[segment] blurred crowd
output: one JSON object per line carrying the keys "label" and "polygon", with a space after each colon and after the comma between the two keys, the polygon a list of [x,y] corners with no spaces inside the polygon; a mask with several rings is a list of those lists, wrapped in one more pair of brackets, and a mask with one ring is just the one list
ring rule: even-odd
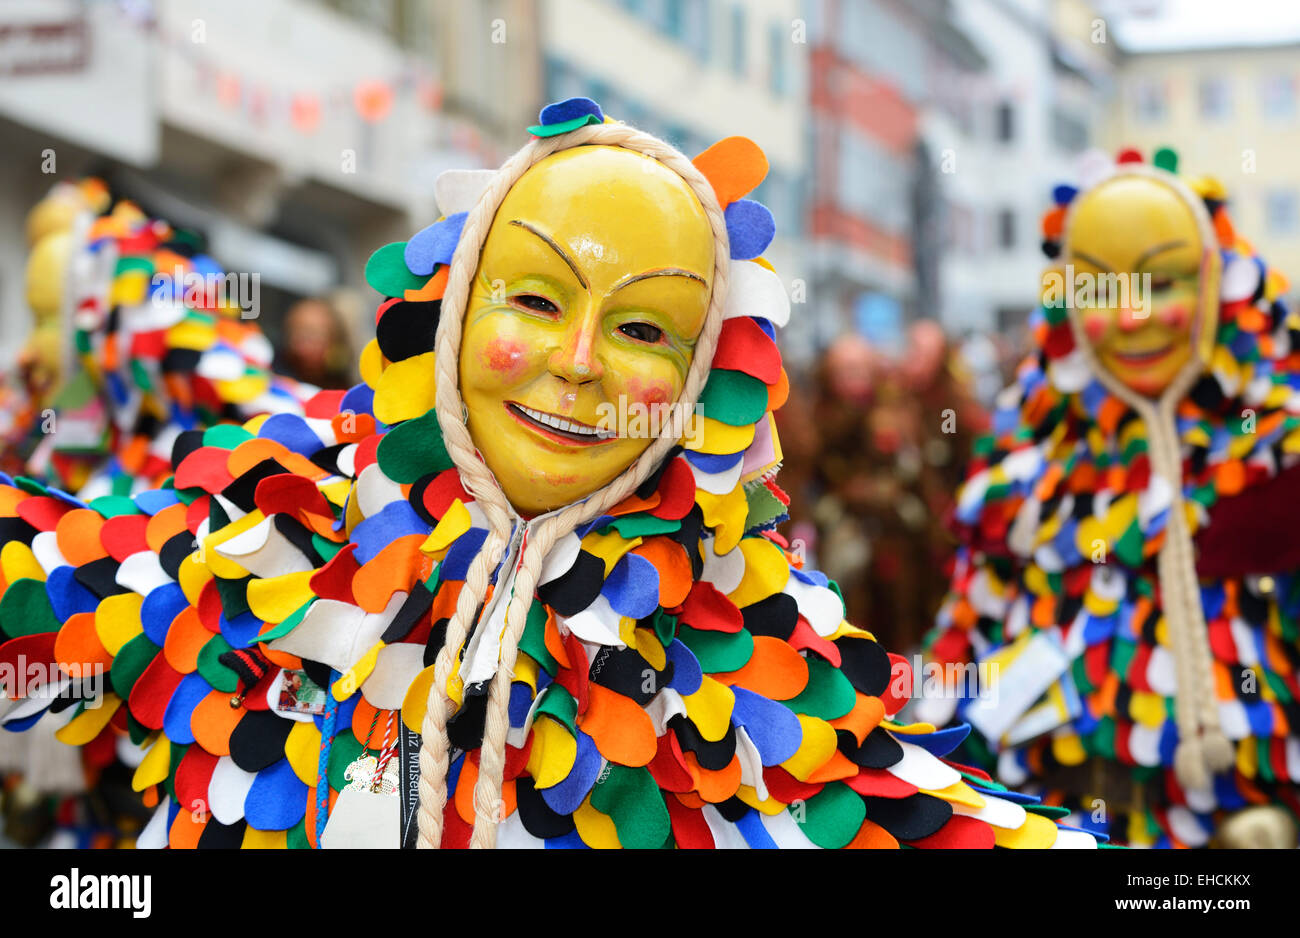
{"label": "blurred crowd", "polygon": [[987,407],[1009,376],[1014,352],[1003,338],[975,335],[959,344],[951,341],[937,322],[922,319],[910,325],[901,354],[889,355],[856,333],[837,338],[808,372],[793,379],[789,403],[776,415],[785,458],[779,482],[791,498],[788,535],[794,548],[841,586],[849,620],[870,630],[888,647],[910,651],[918,646],[944,596],[953,543],[946,524],[975,439],[989,428]]}

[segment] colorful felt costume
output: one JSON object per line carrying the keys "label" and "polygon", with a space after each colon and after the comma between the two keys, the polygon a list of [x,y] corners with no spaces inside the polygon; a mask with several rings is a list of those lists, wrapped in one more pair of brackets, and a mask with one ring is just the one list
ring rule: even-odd
{"label": "colorful felt costume", "polygon": [[[956,524],[962,539],[952,585],[928,649],[935,660],[998,667],[980,674],[997,696],[963,700],[957,710],[998,751],[1000,777],[1017,785],[1030,778],[1070,799],[1089,825],[1131,845],[1206,846],[1232,811],[1261,804],[1300,813],[1296,784],[1300,779],[1300,515],[1300,322],[1279,302],[1287,282],[1236,235],[1228,218],[1222,186],[1208,178],[1179,182],[1174,154],[1163,149],[1149,166],[1130,150],[1079,189],[1062,185],[1044,221],[1045,248],[1056,258],[1082,195],[1113,179],[1149,179],[1186,193],[1211,254],[1204,278],[1205,350],[1159,405],[1127,395],[1099,368],[1064,302],[1046,302],[1030,319],[1037,347],[998,402],[992,435],[976,445],[973,467],[958,497]],[[919,712],[941,721],[940,706],[928,700]],[[1155,440],[1168,420],[1167,442]]]}
{"label": "colorful felt costume", "polygon": [[[366,267],[369,281],[382,295],[376,338],[362,354],[363,385],[313,399],[303,416],[281,414],[179,435],[170,486],[82,506],[32,489],[0,487],[6,535],[1,657],[104,664],[112,682],[93,709],[80,704],[43,718],[67,720],[60,737],[79,745],[124,734],[146,751],[134,779],[159,805],[141,845],[309,847],[330,839],[349,791],[376,786],[408,752],[405,734],[430,726],[433,707],[452,700],[445,750],[421,756],[422,783],[444,756],[445,798],[433,844],[571,847],[890,847],[1095,846],[1094,836],[1056,824],[1061,814],[944,758],[966,733],[893,720],[904,702],[892,678],[908,667],[845,619],[836,585],[795,565],[773,527],[785,505],[773,478],[781,457],[771,418],[787,390],[774,332],[790,314],[782,283],[760,256],[773,235],[770,213],[742,196],[762,182],[767,161],[748,139],[724,139],[690,164],[659,141],[605,118],[591,101],[576,99],[546,108],[530,142],[499,173],[445,173],[437,188],[443,219],[405,243],[379,249]],[[530,520],[499,512],[500,492],[466,490],[475,466],[452,461],[461,410],[442,397],[460,346],[444,342],[481,246],[460,237],[493,217],[502,184],[549,153],[588,142],[651,151],[689,180],[713,219],[725,216],[717,291],[716,351],[699,363],[704,432],[634,468],[646,477],[607,511],[559,534],[543,559],[535,591],[514,591],[548,522],[586,504]],[[432,686],[440,651],[460,609],[473,617],[445,687]],[[37,693],[4,718],[11,727],[57,709]],[[510,723],[500,752],[486,746],[497,701]],[[300,706],[308,680],[331,693],[319,713]],[[493,590],[463,602],[478,571],[495,572]]]}

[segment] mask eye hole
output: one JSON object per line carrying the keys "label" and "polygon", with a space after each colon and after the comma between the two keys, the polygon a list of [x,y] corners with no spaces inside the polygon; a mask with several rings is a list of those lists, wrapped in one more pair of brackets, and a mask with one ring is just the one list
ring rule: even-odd
{"label": "mask eye hole", "polygon": [[650,344],[656,344],[661,340],[664,334],[660,328],[649,323],[641,322],[631,322],[619,325],[618,330],[625,335],[636,340]]}
{"label": "mask eye hole", "polygon": [[530,312],[553,316],[559,313],[559,307],[550,300],[537,294],[521,294],[510,297],[509,304],[513,307]]}
{"label": "mask eye hole", "polygon": [[1150,288],[1153,293],[1161,293],[1166,292],[1172,288],[1174,284],[1174,278],[1166,274],[1152,274],[1150,282]]}

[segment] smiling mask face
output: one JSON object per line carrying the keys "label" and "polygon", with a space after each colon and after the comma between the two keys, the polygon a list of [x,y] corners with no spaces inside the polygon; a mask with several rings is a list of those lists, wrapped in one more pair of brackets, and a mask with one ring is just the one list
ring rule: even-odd
{"label": "smiling mask face", "polygon": [[1093,303],[1076,310],[1084,334],[1101,365],[1136,393],[1158,398],[1196,352],[1194,329],[1200,302],[1205,247],[1194,212],[1173,189],[1154,179],[1131,176],[1110,180],[1081,196],[1072,213],[1062,260],[1073,266],[1075,278],[1094,278]]}
{"label": "smiling mask face", "polygon": [[537,514],[576,502],[615,479],[651,444],[652,437],[619,437],[617,427],[638,425],[609,415],[673,403],[681,393],[709,307],[714,267],[714,235],[702,206],[684,179],[652,159],[618,147],[582,146],[558,152],[530,168],[504,198],[486,238],[467,308],[458,369],[471,437],[512,505],[523,514]]}

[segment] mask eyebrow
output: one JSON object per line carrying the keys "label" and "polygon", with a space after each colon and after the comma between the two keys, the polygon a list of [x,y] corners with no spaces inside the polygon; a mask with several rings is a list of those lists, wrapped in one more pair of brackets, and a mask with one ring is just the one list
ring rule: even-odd
{"label": "mask eyebrow", "polygon": [[1083,252],[1076,249],[1071,251],[1073,255],[1083,260],[1104,271],[1113,269],[1110,265]]}
{"label": "mask eyebrow", "polygon": [[577,278],[584,289],[589,289],[590,285],[578,268],[573,260],[556,241],[541,231],[526,222],[518,219],[513,219],[508,224],[522,228],[532,233],[543,241],[561,257]]}
{"label": "mask eyebrow", "polygon": [[1145,251],[1138,259],[1135,266],[1139,268],[1147,261],[1156,255],[1172,249],[1187,246],[1186,240],[1176,240],[1169,242],[1159,244]]}
{"label": "mask eyebrow", "polygon": [[668,276],[679,276],[695,280],[707,287],[707,283],[703,277],[691,271],[679,268],[665,268],[658,270],[650,271],[628,277],[614,287],[614,292],[634,283],[655,277]]}

